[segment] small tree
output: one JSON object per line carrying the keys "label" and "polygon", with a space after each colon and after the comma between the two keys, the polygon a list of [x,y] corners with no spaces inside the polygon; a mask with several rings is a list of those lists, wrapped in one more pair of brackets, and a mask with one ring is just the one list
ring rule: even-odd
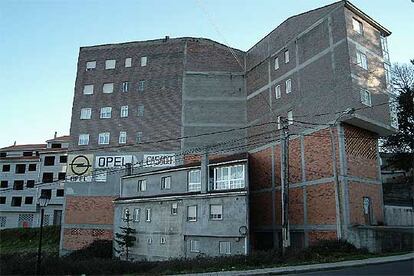
{"label": "small tree", "polygon": [[411,60],[411,64],[404,64],[402,65],[398,64],[394,65],[392,73],[392,84],[395,91],[398,95],[396,99],[398,103],[397,111],[398,117],[398,132],[386,138],[383,145],[383,151],[393,153],[394,156],[391,160],[395,166],[408,171],[414,167],[414,111],[413,107],[414,91],[414,60]]}
{"label": "small tree", "polygon": [[136,240],[136,237],[132,235],[136,233],[135,229],[134,229],[130,227],[130,223],[132,220],[128,209],[126,209],[125,213],[125,217],[122,217],[122,221],[126,222],[126,227],[122,226],[120,227],[121,231],[121,233],[116,233],[115,236],[115,240],[117,244],[118,244],[120,249],[116,249],[114,250],[118,253],[125,253],[126,259],[128,262],[129,258],[129,250],[134,244]]}

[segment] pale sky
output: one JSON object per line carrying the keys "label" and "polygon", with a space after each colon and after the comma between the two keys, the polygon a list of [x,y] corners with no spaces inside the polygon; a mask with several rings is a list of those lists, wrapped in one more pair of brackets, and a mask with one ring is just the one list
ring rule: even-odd
{"label": "pale sky", "polygon": [[[0,0],[0,101],[2,108],[0,115],[0,147],[9,146],[16,140],[18,144],[31,143],[42,143],[53,137],[55,130],[60,135],[69,134],[70,120],[79,47],[92,45],[161,38],[167,35],[174,37],[188,36],[209,38],[242,50],[247,50],[282,22],[290,16],[335,2],[326,0],[266,0],[182,0],[178,1],[144,0],[127,1],[91,0],[54,0],[44,1],[28,0],[22,1]],[[394,33],[389,37],[389,45],[392,62],[407,62],[414,57],[414,29],[413,25],[414,5],[411,0],[355,0],[351,2]]]}

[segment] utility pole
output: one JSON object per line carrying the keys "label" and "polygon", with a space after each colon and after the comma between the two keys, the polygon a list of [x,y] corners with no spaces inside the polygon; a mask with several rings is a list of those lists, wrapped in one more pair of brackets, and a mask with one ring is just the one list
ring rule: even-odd
{"label": "utility pole", "polygon": [[285,254],[286,250],[290,245],[290,240],[289,217],[289,162],[288,158],[289,152],[289,135],[288,122],[286,118],[281,118],[281,127],[282,129],[280,133],[281,137],[281,192],[282,214],[282,253]]}

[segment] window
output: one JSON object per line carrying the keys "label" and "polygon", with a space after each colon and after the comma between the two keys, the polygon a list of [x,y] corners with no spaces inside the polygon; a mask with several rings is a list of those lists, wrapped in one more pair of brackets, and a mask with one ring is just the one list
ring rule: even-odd
{"label": "window", "polygon": [[132,58],[126,58],[125,61],[125,67],[131,67],[132,65]]}
{"label": "window", "polygon": [[222,205],[210,205],[210,219],[213,220],[222,220]]}
{"label": "window", "polygon": [[367,90],[361,90],[361,103],[362,103],[368,106],[371,106],[371,93]]}
{"label": "window", "polygon": [[274,70],[280,69],[279,68],[279,60],[277,56],[274,61]]}
{"label": "window", "polygon": [[286,94],[291,93],[292,88],[291,85],[291,79],[288,79],[288,81],[287,79],[285,83],[286,87]]}
{"label": "window", "polygon": [[22,202],[22,197],[12,197],[11,206],[16,207],[17,207],[21,206]]}
{"label": "window", "polygon": [[109,132],[105,132],[103,133],[99,133],[98,142],[98,144],[109,144],[110,138],[110,134]]}
{"label": "window", "polygon": [[6,197],[2,196],[0,198],[0,204],[5,204],[6,202]]}
{"label": "window", "polygon": [[58,175],[58,180],[65,180],[66,178],[66,173],[64,172],[59,172]]}
{"label": "window", "polygon": [[141,179],[143,180],[138,180],[138,191],[146,191],[146,179]]}
{"label": "window", "polygon": [[80,119],[87,120],[87,119],[91,119],[91,108],[82,108],[81,110]]}
{"label": "window", "polygon": [[160,244],[165,244],[166,242],[166,238],[163,236],[161,236],[160,239]]}
{"label": "window", "polygon": [[354,31],[362,35],[363,33],[363,26],[362,22],[361,22],[354,18],[352,18],[352,22]]}
{"label": "window", "polygon": [[151,220],[151,210],[152,209],[148,208],[146,210],[146,222],[150,222]]}
{"label": "window", "polygon": [[289,63],[290,57],[289,52],[287,49],[284,53],[285,63]]}
{"label": "window", "polygon": [[222,254],[231,254],[230,242],[226,241],[220,241],[219,244],[219,253]]}
{"label": "window", "polygon": [[54,166],[55,162],[55,156],[46,156],[44,159],[44,166]]}
{"label": "window", "polygon": [[6,157],[7,156],[7,152],[0,152],[0,157]]}
{"label": "window", "polygon": [[389,54],[388,47],[387,38],[383,36],[381,36],[381,45],[384,61],[388,63],[389,61]]}
{"label": "window", "polygon": [[122,92],[128,92],[129,88],[129,83],[130,82],[126,81],[122,83]]}
{"label": "window", "polygon": [[140,210],[139,208],[135,208],[134,210],[134,214],[133,219],[135,222],[139,222],[140,220]]}
{"label": "window", "polygon": [[244,165],[236,165],[232,166],[218,167],[214,169],[214,181],[213,190],[220,190],[233,189],[244,188],[245,184]]}
{"label": "window", "polygon": [[105,69],[115,69],[116,61],[117,60],[106,60],[105,63]]}
{"label": "window", "polygon": [[390,64],[386,63],[384,63],[384,65],[385,77],[387,86],[389,86],[391,83],[392,77],[391,72],[391,68]]}
{"label": "window", "polygon": [[201,170],[190,170],[188,174],[188,191],[200,191],[201,189]]}
{"label": "window", "polygon": [[125,131],[121,131],[119,135],[119,144],[126,144],[127,140],[127,133]]}
{"label": "window", "polygon": [[3,165],[2,171],[5,172],[9,172],[10,170],[10,165]]}
{"label": "window", "polygon": [[195,206],[188,206],[187,209],[187,221],[194,222],[192,221],[197,221],[197,205],[193,205]]}
{"label": "window", "polygon": [[33,152],[29,151],[27,152],[23,152],[23,156],[33,156]]}
{"label": "window", "polygon": [[29,164],[28,169],[28,171],[36,171],[36,169],[37,165],[35,164]]}
{"label": "window", "polygon": [[275,98],[277,99],[281,98],[281,86],[279,85],[278,84],[275,88]]}
{"label": "window", "polygon": [[176,203],[172,203],[171,206],[171,215],[177,215],[178,209],[178,203],[174,202]]}
{"label": "window", "polygon": [[147,65],[147,57],[145,56],[143,57],[141,57],[141,65],[142,67]]}
{"label": "window", "polygon": [[139,105],[138,107],[138,111],[137,115],[141,117],[144,116],[144,105]]}
{"label": "window", "polygon": [[62,144],[58,143],[52,143],[51,146],[51,148],[62,148]]}
{"label": "window", "polygon": [[138,83],[138,91],[144,91],[145,85],[145,80],[140,80]]}
{"label": "window", "polygon": [[113,83],[104,83],[103,86],[103,93],[113,93],[113,89],[114,85]]}
{"label": "window", "polygon": [[26,165],[24,164],[16,164],[15,171],[16,174],[24,174],[26,169]]}
{"label": "window", "polygon": [[16,180],[14,181],[13,190],[23,190],[24,182],[23,180]]}
{"label": "window", "polygon": [[128,106],[121,106],[120,117],[123,118],[128,117]]}
{"label": "window", "polygon": [[57,189],[56,192],[56,197],[63,197],[64,195],[64,189]]}
{"label": "window", "polygon": [[287,116],[288,123],[289,125],[293,124],[293,111],[291,110],[292,111],[288,111]]}
{"label": "window", "polygon": [[148,238],[147,241],[148,244],[152,244],[152,238]]}
{"label": "window", "polygon": [[27,205],[32,204],[33,204],[33,197],[25,197],[25,204],[29,204]]}
{"label": "window", "polygon": [[86,71],[91,71],[95,69],[96,69],[96,61],[88,61],[86,64]]}
{"label": "window", "polygon": [[367,58],[365,54],[359,51],[357,51],[356,54],[357,61],[357,65],[361,67],[366,70],[368,69]]}
{"label": "window", "polygon": [[137,132],[136,139],[136,143],[141,143],[142,142],[142,138],[143,134],[142,132]]}
{"label": "window", "polygon": [[67,163],[67,156],[65,155],[59,157],[59,162],[62,163]]}
{"label": "window", "polygon": [[200,252],[199,240],[198,242],[198,240],[190,240],[190,252],[194,252],[196,253]]}
{"label": "window", "polygon": [[93,94],[94,86],[95,85],[84,85],[83,92],[83,94],[87,95],[92,94]]}
{"label": "window", "polygon": [[168,177],[162,177],[161,180],[161,190],[163,190],[170,189],[171,187],[171,176],[166,176]]}
{"label": "window", "polygon": [[2,180],[0,183],[0,188],[7,188],[8,186],[8,181]]}
{"label": "window", "polygon": [[80,134],[79,136],[78,145],[88,145],[89,143],[89,134]]}
{"label": "window", "polygon": [[129,219],[129,210],[128,208],[124,208],[122,211],[122,219],[124,220]]}
{"label": "window", "polygon": [[26,185],[27,188],[33,188],[35,183],[35,180],[27,180]]}
{"label": "window", "polygon": [[111,118],[112,108],[113,107],[102,107],[100,111],[100,118],[103,119],[107,118]]}
{"label": "window", "polygon": [[53,173],[43,173],[42,182],[45,183],[52,183],[53,181]]}
{"label": "window", "polygon": [[396,101],[395,97],[390,97],[389,100],[390,122],[391,121],[390,125],[395,128],[398,128],[399,124],[398,119],[398,106],[399,106],[397,102]]}

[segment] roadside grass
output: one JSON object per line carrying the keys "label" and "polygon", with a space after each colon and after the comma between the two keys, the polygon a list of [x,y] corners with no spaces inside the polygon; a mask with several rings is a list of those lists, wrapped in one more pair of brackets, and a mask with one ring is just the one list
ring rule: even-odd
{"label": "roadside grass", "polygon": [[[5,229],[0,231],[0,254],[28,253],[33,253],[37,252],[39,241],[39,228],[15,228],[13,229]],[[60,228],[59,226],[47,226],[43,228],[42,243],[42,251],[51,255],[57,254],[59,250]]]}
{"label": "roadside grass", "polygon": [[[42,258],[41,274],[54,275],[78,275],[82,274],[89,275],[147,275],[180,274],[255,269],[296,265],[335,262],[401,254],[401,252],[395,253],[373,254],[364,249],[358,249],[346,242],[336,240],[322,241],[317,244],[302,250],[289,250],[283,255],[277,251],[261,251],[255,252],[248,256],[243,255],[223,257],[200,257],[193,259],[173,259],[161,262],[150,262],[146,261],[128,262],[112,258],[112,241],[96,241],[88,247],[64,257],[59,257],[57,253],[59,240],[59,228],[48,227],[44,234],[44,254]],[[13,230],[1,232],[1,250],[0,259],[1,275],[15,274],[26,275],[34,274],[36,259],[36,251],[38,243],[38,233],[36,229]]]}

